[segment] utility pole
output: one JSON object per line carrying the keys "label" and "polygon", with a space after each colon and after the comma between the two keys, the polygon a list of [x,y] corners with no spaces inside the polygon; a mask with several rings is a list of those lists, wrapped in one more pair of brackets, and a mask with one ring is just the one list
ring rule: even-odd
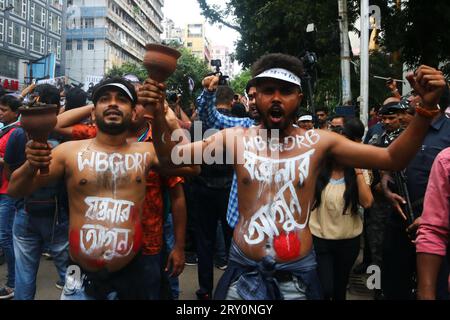
{"label": "utility pole", "polygon": [[338,0],[339,21],[341,50],[340,54],[341,64],[342,93],[342,105],[351,105],[352,103],[351,87],[350,64],[350,53],[349,44],[348,27],[347,4],[347,0]]}
{"label": "utility pole", "polygon": [[369,18],[369,0],[361,0],[360,27],[361,36],[360,37],[360,99],[360,119],[367,128],[368,122],[368,114],[369,84]]}

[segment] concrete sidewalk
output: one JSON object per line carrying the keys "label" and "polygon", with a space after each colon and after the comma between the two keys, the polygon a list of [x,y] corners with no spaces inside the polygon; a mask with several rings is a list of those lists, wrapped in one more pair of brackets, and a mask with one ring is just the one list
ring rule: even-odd
{"label": "concrete sidewalk", "polygon": [[[36,300],[59,300],[61,292],[55,285],[58,278],[53,262],[42,258],[38,274]],[[180,296],[180,300],[195,300],[196,298],[195,292],[197,289],[197,266],[186,266],[180,278],[180,287],[181,291]],[[365,277],[361,276],[351,275],[347,297],[350,300],[372,300],[372,293],[365,286]],[[4,284],[6,280],[6,264],[0,265],[0,285]],[[215,268],[214,279],[216,283],[224,271]]]}

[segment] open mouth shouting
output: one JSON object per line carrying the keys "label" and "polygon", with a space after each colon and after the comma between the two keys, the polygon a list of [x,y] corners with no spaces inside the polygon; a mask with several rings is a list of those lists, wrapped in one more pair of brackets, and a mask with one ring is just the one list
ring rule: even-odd
{"label": "open mouth shouting", "polygon": [[284,113],[283,109],[279,106],[272,106],[269,110],[268,114],[269,118],[269,119],[272,123],[276,124],[280,123],[283,119],[284,115]]}

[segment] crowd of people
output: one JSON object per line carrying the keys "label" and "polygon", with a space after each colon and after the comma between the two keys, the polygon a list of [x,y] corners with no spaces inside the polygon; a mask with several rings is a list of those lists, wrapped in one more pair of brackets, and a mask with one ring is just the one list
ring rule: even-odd
{"label": "crowd of people", "polygon": [[[303,68],[300,59],[284,54],[266,54],[253,64],[249,81],[242,97],[226,85],[219,85],[219,76],[205,76],[194,110],[182,110],[178,93],[166,93],[166,86],[149,78],[142,82],[134,74],[106,78],[95,86],[91,96],[78,87],[65,86],[63,92],[50,84],[32,85],[18,93],[0,89],[0,169],[0,246],[7,271],[7,282],[0,289],[0,299],[35,299],[37,274],[42,253],[49,252],[57,270],[56,284],[63,300],[124,299],[178,299],[180,292],[178,278],[186,264],[197,264],[198,288],[196,295],[199,300],[219,299],[236,300],[270,299],[301,300],[309,299],[346,300],[350,273],[365,274],[374,266],[380,270],[380,282],[374,289],[374,299],[449,299],[449,256],[450,150],[449,87],[440,71],[424,65],[406,77],[414,90],[401,97],[394,81],[390,82],[385,100],[381,106],[372,108],[368,128],[357,118],[331,113],[326,107],[318,107],[313,112],[299,109],[303,96],[301,79]],[[46,143],[33,141],[21,126],[19,108],[26,104],[31,108],[48,104],[58,106],[57,122]],[[224,271],[215,289],[214,266]],[[362,247],[363,261],[356,265]],[[48,166],[49,174],[41,173]]]}

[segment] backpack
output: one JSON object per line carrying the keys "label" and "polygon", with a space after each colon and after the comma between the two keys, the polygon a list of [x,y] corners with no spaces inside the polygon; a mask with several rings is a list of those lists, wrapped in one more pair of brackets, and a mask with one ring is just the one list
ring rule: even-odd
{"label": "backpack", "polygon": [[5,128],[5,127],[0,129],[0,139],[10,131],[15,128],[19,128],[20,126],[21,125],[15,124],[10,126],[9,126]]}
{"label": "backpack", "polygon": [[[62,208],[66,208],[68,203],[67,199],[67,195],[66,188],[63,181],[60,181],[40,188],[33,192],[31,195],[24,197],[24,208],[27,213],[34,215],[48,216],[57,214]],[[49,139],[49,143],[54,147],[58,142],[52,139]]]}
{"label": "backpack", "polygon": [[[0,139],[13,129],[16,128],[20,127],[21,126],[16,124],[9,126],[5,128],[5,127],[0,129]],[[2,178],[1,178],[3,175],[3,166],[1,166],[0,169],[0,188],[2,184]]]}

